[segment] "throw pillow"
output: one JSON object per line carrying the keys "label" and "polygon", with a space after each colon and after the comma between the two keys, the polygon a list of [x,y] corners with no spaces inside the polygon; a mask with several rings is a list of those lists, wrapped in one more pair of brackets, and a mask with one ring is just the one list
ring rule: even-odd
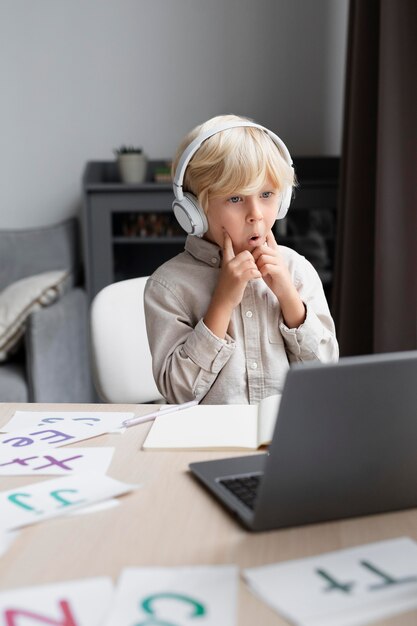
{"label": "throw pillow", "polygon": [[26,322],[30,314],[34,311],[55,302],[63,292],[70,277],[70,272],[66,269],[46,272],[18,280],[7,287],[0,294],[0,361],[4,361],[17,349],[26,329]]}

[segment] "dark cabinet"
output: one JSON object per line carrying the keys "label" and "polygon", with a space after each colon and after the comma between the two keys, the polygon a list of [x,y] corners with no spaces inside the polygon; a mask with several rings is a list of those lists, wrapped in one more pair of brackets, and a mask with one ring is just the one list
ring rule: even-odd
{"label": "dark cabinet", "polygon": [[[87,163],[83,178],[83,206],[82,213],[86,283],[90,300],[105,286],[116,281],[150,274],[162,263],[184,249],[185,234],[177,223],[171,209],[173,194],[171,184],[152,182],[153,172],[163,162],[151,161],[148,165],[147,182],[140,184],[125,184],[120,182],[116,161]],[[311,260],[321,276],[328,297],[330,299],[334,258],[338,172],[339,158],[294,158],[294,163],[299,183],[286,219],[276,223],[275,233],[279,243],[290,246]]]}
{"label": "dark cabinet", "polygon": [[[133,277],[149,275],[162,263],[183,250],[186,236],[177,223],[171,209],[173,197],[172,186],[166,183],[146,182],[142,184],[128,184],[120,183],[116,162],[88,162],[83,177],[83,213],[84,251],[87,288],[90,300],[105,286],[113,282]],[[158,162],[151,162],[149,166],[148,177],[152,177],[152,167],[156,167]]]}
{"label": "dark cabinet", "polygon": [[339,169],[340,158],[336,157],[300,157],[294,159],[294,163],[298,184],[295,189],[293,200],[285,220],[276,222],[275,229],[277,240],[281,245],[287,245],[306,257],[313,265],[320,275],[329,304],[331,300],[335,256],[337,212]]}

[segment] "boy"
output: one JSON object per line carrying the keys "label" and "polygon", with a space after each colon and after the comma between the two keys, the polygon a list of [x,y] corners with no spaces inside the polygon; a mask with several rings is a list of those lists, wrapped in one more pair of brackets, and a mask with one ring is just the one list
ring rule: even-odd
{"label": "boy", "polygon": [[[290,362],[313,360],[325,362],[338,360],[338,349],[334,326],[319,276],[311,264],[295,251],[277,244],[272,231],[273,224],[282,211],[283,198],[290,193],[295,180],[292,163],[286,148],[273,133],[237,116],[218,116],[191,131],[181,144],[173,163],[175,195],[183,197],[182,190],[201,215],[200,237],[189,235],[183,252],[164,264],[149,278],[145,291],[145,311],[148,337],[153,360],[153,372],[159,390],[169,403],[180,403],[195,399],[208,404],[256,404],[265,397],[281,392]],[[195,226],[184,227],[183,214],[174,201],[174,210],[182,226],[191,233]],[[209,136],[200,142],[204,134]]]}

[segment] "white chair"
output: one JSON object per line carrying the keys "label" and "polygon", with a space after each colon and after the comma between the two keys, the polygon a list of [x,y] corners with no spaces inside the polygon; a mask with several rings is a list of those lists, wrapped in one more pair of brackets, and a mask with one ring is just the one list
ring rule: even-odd
{"label": "white chair", "polygon": [[100,291],[95,297],[91,305],[90,318],[94,384],[99,395],[105,402],[116,403],[145,403],[162,400],[153,378],[150,352],[147,337],[145,322],[143,299],[144,288],[148,277],[140,277],[111,284]]}

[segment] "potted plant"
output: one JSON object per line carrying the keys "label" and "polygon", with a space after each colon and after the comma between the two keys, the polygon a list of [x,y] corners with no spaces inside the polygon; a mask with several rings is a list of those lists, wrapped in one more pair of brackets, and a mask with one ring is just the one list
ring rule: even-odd
{"label": "potted plant", "polygon": [[146,171],[147,159],[142,148],[131,146],[126,146],[124,145],[114,150],[117,159],[121,180],[126,183],[143,183],[146,176]]}

